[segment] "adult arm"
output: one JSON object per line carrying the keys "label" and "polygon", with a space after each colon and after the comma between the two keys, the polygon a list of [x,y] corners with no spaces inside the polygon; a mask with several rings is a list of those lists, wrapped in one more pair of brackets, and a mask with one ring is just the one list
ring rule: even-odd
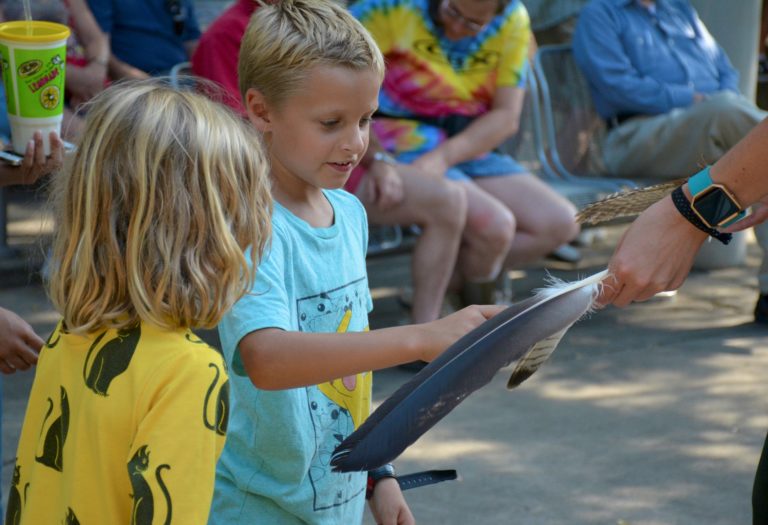
{"label": "adult arm", "polygon": [[[690,271],[695,255],[707,236],[692,225],[675,209],[670,197],[666,197],[652,206],[637,218],[622,237],[608,265],[613,278],[606,280],[600,299],[600,303],[624,306],[633,301],[646,300],[661,291],[675,289],[681,286]],[[768,194],[768,178],[764,174],[768,159],[768,120],[764,120],[712,167],[710,173],[714,182],[724,184],[744,207],[765,199]],[[729,230],[734,231],[748,227],[765,220],[766,214],[764,210],[739,223]]]}
{"label": "adult arm", "polygon": [[689,107],[694,102],[694,88],[686,84],[662,83],[650,77],[642,75],[632,63],[624,50],[625,46],[622,35],[627,30],[610,10],[612,3],[591,3],[583,9],[580,15],[573,41],[574,58],[585,76],[606,102],[613,106],[623,108],[624,113],[647,114],[662,114],[678,107]]}
{"label": "adult arm", "polygon": [[88,100],[104,89],[110,53],[108,37],[101,30],[93,15],[84,0],[69,0],[69,5],[74,32],[84,49],[86,58],[88,62],[86,66],[79,66],[69,65],[66,78],[67,90],[71,93],[74,105]]}
{"label": "adult arm", "polygon": [[464,130],[444,142],[438,147],[417,159],[413,164],[430,173],[438,173],[443,174],[450,167],[489,152],[517,132],[525,93],[522,88],[506,86],[497,88],[491,108],[488,112],[477,118]]}
{"label": "adult arm", "polygon": [[238,347],[243,365],[252,382],[259,388],[269,390],[285,389],[318,384],[354,374],[393,366],[418,360],[431,361],[444,350],[462,336],[505,308],[504,306],[488,305],[479,306],[475,305],[430,323],[380,329],[366,332],[332,333],[316,333],[289,331],[268,328],[251,332],[240,340]]}

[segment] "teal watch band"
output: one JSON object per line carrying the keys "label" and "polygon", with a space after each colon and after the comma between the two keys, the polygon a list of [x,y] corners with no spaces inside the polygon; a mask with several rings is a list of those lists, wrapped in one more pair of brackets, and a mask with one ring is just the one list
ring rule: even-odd
{"label": "teal watch band", "polygon": [[[694,197],[716,184],[711,179],[710,166],[708,166],[703,169],[688,179],[688,187],[693,199]],[[742,219],[746,216],[746,210],[742,210],[737,215],[726,222],[722,223],[717,227],[727,227]]]}

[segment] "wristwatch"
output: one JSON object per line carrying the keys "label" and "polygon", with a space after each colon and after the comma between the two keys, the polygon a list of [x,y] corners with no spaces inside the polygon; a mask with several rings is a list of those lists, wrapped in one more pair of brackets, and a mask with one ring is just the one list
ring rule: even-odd
{"label": "wristwatch", "polygon": [[397,160],[393,156],[388,153],[384,151],[376,151],[373,155],[373,161],[380,161],[392,165],[397,165]]}
{"label": "wristwatch", "polygon": [[710,167],[708,166],[687,180],[692,197],[690,207],[699,219],[708,227],[713,229],[726,227],[745,217],[746,213],[736,198],[724,185],[713,182],[710,175]]}
{"label": "wristwatch", "polygon": [[377,483],[381,480],[387,478],[393,478],[397,479],[394,467],[391,463],[389,463],[368,472],[368,476],[366,490],[366,499],[370,499],[373,495],[373,492]]}

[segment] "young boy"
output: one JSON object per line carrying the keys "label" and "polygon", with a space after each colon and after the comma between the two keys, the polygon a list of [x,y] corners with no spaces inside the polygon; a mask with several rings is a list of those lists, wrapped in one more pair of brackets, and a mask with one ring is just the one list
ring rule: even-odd
{"label": "young boy", "polygon": [[[431,361],[454,341],[504,307],[469,307],[448,317],[425,324],[368,331],[367,313],[373,308],[366,275],[367,220],[361,202],[341,189],[367,149],[371,115],[375,112],[384,66],[382,56],[366,31],[344,9],[324,0],[288,0],[258,9],[245,32],[239,59],[239,82],[249,120],[262,134],[271,162],[272,193],[275,200],[272,244],[259,266],[253,293],[241,299],[219,324],[223,350],[230,369],[232,410],[227,443],[218,467],[210,524],[267,523],[360,524],[366,493],[365,473],[333,473],[329,464],[333,449],[369,415],[372,370],[417,360]],[[384,479],[374,486],[370,507],[378,523],[414,523],[395,479]]]}

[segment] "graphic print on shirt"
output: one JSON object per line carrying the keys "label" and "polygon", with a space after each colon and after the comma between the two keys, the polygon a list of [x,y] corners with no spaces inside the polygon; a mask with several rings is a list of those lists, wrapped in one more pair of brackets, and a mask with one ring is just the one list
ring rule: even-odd
{"label": "graphic print on shirt", "polygon": [[47,348],[54,348],[59,342],[61,338],[61,328],[59,325],[49,336],[44,345]]}
{"label": "graphic print on shirt", "polygon": [[167,509],[165,525],[170,525],[172,517],[172,502],[170,494],[161,476],[161,470],[170,470],[170,465],[162,464],[156,467],[153,474],[150,468],[150,452],[147,445],[143,445],[136,452],[127,465],[133,492],[131,496],[133,500],[133,505],[130,525],[152,525],[155,511],[154,500],[150,485],[145,477],[146,473],[154,476],[165,498]]}
{"label": "graphic print on shirt", "polygon": [[110,384],[116,377],[125,372],[129,365],[138,344],[141,334],[140,325],[130,328],[118,330],[115,338],[111,339],[104,343],[91,360],[91,356],[95,351],[107,332],[100,334],[92,344],[85,359],[83,370],[83,377],[87,387],[98,395],[107,396]]}
{"label": "graphic print on shirt", "polygon": [[[206,393],[203,410],[203,420],[205,427],[216,432],[218,434],[224,436],[227,430],[229,411],[229,380],[224,380],[220,387],[216,396],[212,395],[219,382],[221,374],[218,364],[213,363],[209,363],[209,367],[214,370],[214,377]],[[215,399],[215,407],[210,415],[211,398]]]}
{"label": "graphic print on shirt", "polygon": [[50,397],[48,399],[49,407],[42,423],[40,436],[45,435],[42,446],[42,452],[40,456],[36,456],[36,461],[42,464],[61,472],[63,468],[63,450],[68,432],[70,411],[68,397],[66,390],[61,385],[60,390],[60,412],[58,417],[50,423],[46,431],[46,425],[49,418],[53,414],[55,403]]}
{"label": "graphic print on shirt", "polygon": [[[315,434],[316,452],[308,473],[314,490],[314,510],[321,510],[342,505],[359,495],[361,491],[352,483],[338,483],[336,476],[348,476],[348,474],[331,473],[330,460],[334,448],[353,431],[367,415],[370,409],[370,396],[371,374],[365,373],[342,378],[307,389],[308,407]],[[359,325],[356,319],[367,319],[367,280],[362,278],[336,289],[297,300],[299,330],[303,332],[346,332],[351,329],[357,331],[367,330],[367,323]],[[322,488],[329,483],[333,483],[335,487],[344,487],[330,494]]]}
{"label": "graphic print on shirt", "polygon": [[7,503],[7,508],[5,520],[5,525],[17,525],[21,522],[22,512],[27,499],[27,491],[31,483],[27,482],[24,487],[24,493],[23,500],[19,487],[21,475],[21,465],[15,464],[12,482]]}

